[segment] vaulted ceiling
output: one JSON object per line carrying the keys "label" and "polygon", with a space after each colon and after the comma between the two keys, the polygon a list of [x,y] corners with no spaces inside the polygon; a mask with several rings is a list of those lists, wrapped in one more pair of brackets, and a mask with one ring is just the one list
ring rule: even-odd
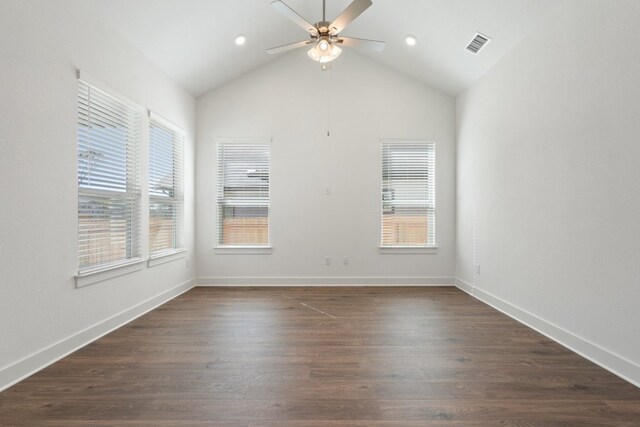
{"label": "vaulted ceiling", "polygon": [[[341,35],[382,40],[388,42],[383,52],[365,54],[376,60],[454,96],[468,88],[552,12],[564,0],[373,0],[373,5],[348,27]],[[276,58],[265,53],[266,48],[307,39],[307,33],[269,7],[272,0],[93,0],[97,12],[170,76],[197,97]],[[322,0],[283,0],[312,23],[322,19]],[[477,31],[492,37],[492,42],[477,56],[466,51],[465,46]],[[327,20],[333,20],[352,0],[327,0]],[[411,48],[403,40],[408,33],[417,36],[418,44]],[[247,36],[246,46],[237,47],[233,39],[240,34]],[[340,66],[338,57],[334,66]],[[343,55],[350,53],[346,48]]]}

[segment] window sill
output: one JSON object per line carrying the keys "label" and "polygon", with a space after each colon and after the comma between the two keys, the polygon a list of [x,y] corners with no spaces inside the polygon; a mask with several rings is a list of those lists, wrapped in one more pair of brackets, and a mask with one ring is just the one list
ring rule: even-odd
{"label": "window sill", "polygon": [[139,271],[143,269],[143,264],[145,260],[141,258],[137,258],[132,260],[103,268],[91,270],[77,274],[75,277],[76,288],[80,288],[107,280]]}
{"label": "window sill", "polygon": [[437,246],[420,247],[401,246],[383,246],[379,247],[379,254],[435,254],[439,251]]}
{"label": "window sill", "polygon": [[226,255],[266,255],[271,254],[273,250],[273,246],[218,246],[213,248],[215,254]]}
{"label": "window sill", "polygon": [[164,252],[153,255],[151,255],[147,262],[147,267],[152,267],[164,264],[185,258],[186,254],[186,249],[177,249],[173,250]]}

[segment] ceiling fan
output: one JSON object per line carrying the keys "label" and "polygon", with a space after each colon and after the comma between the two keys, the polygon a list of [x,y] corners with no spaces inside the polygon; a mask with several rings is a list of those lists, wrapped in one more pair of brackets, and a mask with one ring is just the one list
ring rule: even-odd
{"label": "ceiling fan", "polygon": [[312,24],[280,0],[271,2],[272,7],[293,22],[308,32],[310,39],[272,48],[265,50],[269,54],[277,54],[298,48],[313,45],[307,54],[311,59],[322,64],[322,69],[327,71],[330,62],[336,59],[342,52],[341,46],[373,51],[380,51],[385,47],[385,42],[381,41],[339,36],[341,32],[353,21],[368,8],[372,5],[372,0],[355,0],[332,22],[326,21],[326,2],[323,0],[323,16],[322,21]]}

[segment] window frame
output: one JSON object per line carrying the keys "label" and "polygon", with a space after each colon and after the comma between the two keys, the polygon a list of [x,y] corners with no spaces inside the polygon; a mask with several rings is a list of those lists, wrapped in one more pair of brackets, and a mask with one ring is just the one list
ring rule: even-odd
{"label": "window frame", "polygon": [[[143,253],[142,209],[144,195],[142,175],[142,157],[141,153],[144,142],[144,135],[142,131],[145,114],[145,110],[138,104],[132,101],[85,73],[77,70],[77,106],[76,145],[77,213],[78,227],[76,237],[78,246],[77,257],[77,286],[81,286],[78,280],[84,277],[127,267],[125,270],[144,262]],[[81,187],[78,176],[80,167],[80,123],[82,119],[80,110],[81,92],[84,84],[89,92],[98,91],[102,97],[106,97],[122,105],[133,114],[135,119],[129,130],[132,135],[132,154],[127,153],[127,161],[124,166],[124,171],[126,175],[125,192],[96,188],[90,189]],[[132,239],[125,239],[125,258],[116,260],[83,266],[80,262],[80,200],[82,196],[91,197],[107,197],[124,199],[129,198],[134,199],[130,207],[136,216],[125,223],[128,230],[125,235],[132,235]],[[86,109],[89,115],[86,119],[90,120],[90,113],[91,105],[87,104]]]}
{"label": "window frame", "polygon": [[[186,135],[185,131],[162,117],[149,110],[147,128],[148,126],[148,153],[147,160],[148,198],[149,232],[147,246],[148,244],[150,266],[153,260],[184,252],[186,251],[184,242],[185,238],[184,234],[185,228],[185,187],[184,183],[185,175],[185,147]],[[155,125],[161,127],[173,133],[174,137],[172,165],[176,163],[175,156],[179,153],[179,181],[177,190],[174,187],[174,195],[177,191],[177,196],[166,198],[153,195],[151,189],[151,167],[152,145],[151,128]],[[174,247],[154,252],[151,247],[151,207],[155,200],[157,203],[166,202],[169,200],[174,201],[178,213],[174,219],[173,232]]]}
{"label": "window frame", "polygon": [[[215,141],[215,172],[214,176],[216,181],[214,197],[214,243],[213,248],[216,254],[227,255],[231,255],[239,253],[246,255],[254,254],[259,255],[272,253],[272,244],[271,221],[272,217],[271,194],[271,159],[272,139],[263,137],[247,138],[239,137],[241,138],[217,138]],[[220,206],[220,194],[224,185],[219,182],[221,176],[220,167],[222,162],[221,155],[221,147],[226,145],[264,145],[268,147],[268,171],[269,179],[268,184],[267,215],[267,243],[263,244],[242,244],[226,245],[221,243],[222,238],[221,233],[222,228],[220,222],[222,218]]]}
{"label": "window frame", "polygon": [[[379,171],[380,175],[379,190],[380,215],[379,220],[379,244],[378,249],[380,254],[430,254],[437,253],[438,249],[437,241],[437,214],[436,193],[437,171],[436,173],[437,153],[437,144],[434,140],[422,139],[386,138],[380,138],[380,156]],[[433,177],[427,180],[427,192],[432,195],[432,200],[425,200],[425,207],[432,210],[432,222],[427,224],[433,228],[433,241],[428,241],[429,234],[425,245],[394,245],[384,244],[384,214],[385,204],[383,198],[383,194],[385,185],[384,174],[384,155],[386,146],[394,144],[400,145],[405,144],[423,144],[432,150],[433,162],[431,171],[426,171]]]}

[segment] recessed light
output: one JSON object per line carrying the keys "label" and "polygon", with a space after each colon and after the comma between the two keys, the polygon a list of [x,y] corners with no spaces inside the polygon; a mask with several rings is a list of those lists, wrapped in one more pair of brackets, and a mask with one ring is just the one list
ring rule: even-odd
{"label": "recessed light", "polygon": [[238,35],[235,39],[235,41],[234,41],[236,45],[241,46],[245,44],[246,42],[246,37],[243,35]]}
{"label": "recessed light", "polygon": [[406,44],[409,46],[415,46],[417,43],[417,39],[415,36],[411,35],[407,35],[405,39]]}

